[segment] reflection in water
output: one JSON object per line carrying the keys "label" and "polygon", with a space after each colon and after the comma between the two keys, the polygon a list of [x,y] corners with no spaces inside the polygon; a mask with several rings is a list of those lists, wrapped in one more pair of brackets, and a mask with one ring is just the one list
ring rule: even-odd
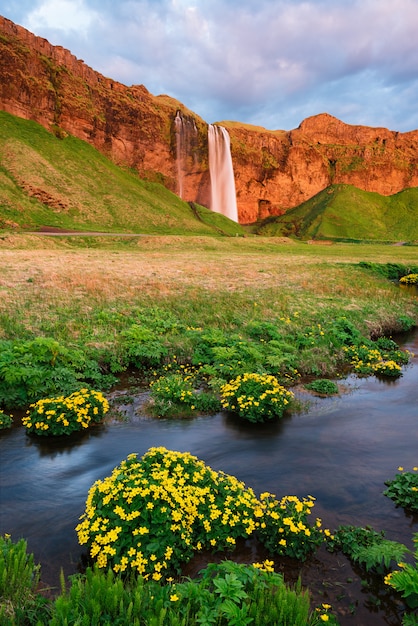
{"label": "reflection in water", "polygon": [[[94,481],[107,475],[130,453],[144,454],[152,445],[193,453],[215,469],[235,475],[257,493],[268,490],[280,497],[287,494],[302,496],[312,493],[317,499],[314,514],[322,518],[325,527],[334,528],[340,524],[371,525],[377,530],[384,529],[388,538],[412,545],[412,534],[418,531],[418,519],[395,507],[392,501],[382,495],[385,480],[392,478],[400,464],[407,470],[418,464],[418,356],[399,380],[386,383],[373,377],[362,379],[350,377],[345,381],[349,393],[333,398],[313,399],[309,411],[264,426],[244,424],[231,416],[222,414],[185,421],[154,420],[141,417],[131,422],[94,426],[89,432],[54,441],[27,437],[20,427],[2,433],[0,439],[1,467],[0,487],[1,493],[0,532],[11,534],[14,541],[23,536],[28,542],[28,548],[42,565],[43,581],[57,587],[61,565],[67,575],[76,571],[82,554],[74,529],[83,511],[88,490]],[[343,557],[336,557],[321,550],[316,561],[303,567],[304,585],[320,587],[319,581],[330,574],[327,596],[319,596],[319,602],[338,593],[330,587],[340,578],[354,576],[351,568]],[[385,612],[373,610],[359,583],[353,583],[352,588],[346,589],[346,605],[359,603],[354,615],[338,615],[341,624],[400,624],[399,617],[386,607]],[[414,333],[404,347],[418,354],[418,333]]]}

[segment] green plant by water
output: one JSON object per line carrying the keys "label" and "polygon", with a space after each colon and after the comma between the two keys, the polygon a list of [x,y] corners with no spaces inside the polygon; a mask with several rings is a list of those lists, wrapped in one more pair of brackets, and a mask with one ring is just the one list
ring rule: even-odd
{"label": "green plant by water", "polygon": [[418,512],[418,467],[414,467],[412,471],[404,471],[403,467],[398,467],[399,471],[392,480],[385,481],[387,488],[384,492],[385,495],[393,500],[397,505],[414,512]]}

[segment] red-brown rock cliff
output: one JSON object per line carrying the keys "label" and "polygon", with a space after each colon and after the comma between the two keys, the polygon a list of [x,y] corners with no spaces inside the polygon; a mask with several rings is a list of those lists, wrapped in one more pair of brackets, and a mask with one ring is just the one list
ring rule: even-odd
{"label": "red-brown rock cliff", "polygon": [[[101,75],[62,47],[55,46],[0,16],[0,107],[9,113],[39,122],[59,136],[68,132],[90,143],[119,164],[135,168],[142,177],[160,181],[173,191],[178,192],[181,178],[182,197],[208,206],[210,201],[207,147],[207,123],[169,96],[153,96],[142,84],[128,87]],[[237,123],[224,123],[230,134],[240,223],[250,223],[267,216],[280,214],[306,200],[333,183],[349,183],[362,189],[389,195],[408,187],[418,186],[418,131],[399,133],[380,128],[348,125],[327,114],[320,114],[303,121],[297,129],[290,131],[273,131]],[[189,132],[180,164],[176,158],[179,146],[176,136],[175,116],[179,109],[193,132]]]}

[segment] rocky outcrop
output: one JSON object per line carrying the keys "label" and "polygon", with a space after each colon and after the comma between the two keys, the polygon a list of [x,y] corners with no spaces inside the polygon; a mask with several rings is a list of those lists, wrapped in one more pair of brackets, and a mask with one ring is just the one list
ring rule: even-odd
{"label": "rocky outcrop", "polygon": [[234,124],[227,125],[230,134],[236,180],[240,223],[250,223],[269,216],[282,214],[288,209],[298,205],[332,184],[347,183],[367,191],[372,191],[384,195],[391,195],[405,188],[418,186],[418,131],[400,133],[381,128],[348,125],[327,114],[320,114],[303,121],[298,128],[289,132],[273,131]]}
{"label": "rocky outcrop", "polygon": [[[207,124],[182,104],[167,96],[154,96],[142,85],[126,86],[99,74],[62,47],[55,46],[0,16],[0,107],[9,113],[37,121],[60,137],[69,133],[90,143],[118,164],[136,169],[141,177],[159,181],[176,193],[180,192],[179,179],[181,175],[181,195],[186,200],[209,206],[210,198],[207,145]],[[333,183],[348,183],[365,190],[390,195],[408,187],[418,186],[418,131],[399,133],[385,129],[348,125],[327,114],[320,114],[303,121],[297,129],[290,131],[273,131],[237,123],[224,123],[230,134],[237,195],[239,222],[250,223],[271,215],[278,215],[306,200]],[[186,142],[180,143],[176,134],[176,115],[179,110],[188,129],[193,128]],[[177,158],[180,144],[182,152],[180,162]]]}
{"label": "rocky outcrop", "polygon": [[209,203],[209,178],[207,162],[207,124],[177,101],[167,96],[154,96],[142,85],[125,86],[95,71],[62,47],[52,45],[44,39],[37,37],[25,29],[0,16],[0,107],[9,113],[38,122],[60,137],[68,133],[88,142],[117,163],[137,170],[141,177],[161,182],[173,191],[177,192],[177,178],[175,120],[177,110],[181,110],[184,116],[192,119],[197,131],[195,139],[190,149],[193,153],[184,182],[184,195],[186,200],[193,200],[205,205]]}

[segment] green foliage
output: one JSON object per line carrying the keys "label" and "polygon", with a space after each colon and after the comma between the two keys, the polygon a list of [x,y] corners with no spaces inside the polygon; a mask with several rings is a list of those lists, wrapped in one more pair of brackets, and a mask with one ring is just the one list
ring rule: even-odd
{"label": "green foliage", "polygon": [[46,600],[37,593],[40,577],[40,565],[35,565],[33,554],[27,554],[27,546],[26,541],[22,539],[14,543],[9,535],[0,536],[0,623],[4,626],[18,626],[28,624],[46,623],[46,619],[48,615]]}
{"label": "green foliage", "polygon": [[139,461],[136,454],[131,454],[114,469],[111,476],[95,482],[89,491],[85,513],[76,529],[80,543],[88,546],[90,555],[101,568],[111,566],[115,572],[132,571],[149,575],[155,580],[159,580],[170,571],[179,571],[182,564],[187,562],[197,550],[208,549],[214,551],[232,548],[239,537],[247,537],[255,530],[254,511],[259,506],[253,492],[235,478],[222,472],[215,472],[201,461],[188,453],[175,452],[162,448],[151,448]]}
{"label": "green foliage", "polygon": [[403,280],[402,280],[405,276],[414,272],[418,272],[418,266],[411,265],[407,266],[400,263],[378,263],[366,261],[360,261],[357,266],[370,271],[378,275],[393,281],[399,280],[401,282],[408,282]]}
{"label": "green foliage", "polygon": [[4,429],[9,428],[13,425],[13,420],[12,416],[5,414],[0,408],[0,429]]}
{"label": "green foliage", "polygon": [[281,624],[285,626],[309,625],[309,594],[298,585],[293,589],[285,585],[281,574],[275,573],[271,562],[257,563],[252,565],[238,564],[227,560],[217,564],[210,564],[200,572],[200,579],[176,587],[182,602],[188,600],[192,594],[195,605],[194,611],[196,623],[243,626],[249,624],[256,626],[267,624]]}
{"label": "green foliage", "polygon": [[251,422],[262,422],[273,418],[282,417],[285,411],[289,408],[294,395],[279,384],[277,378],[271,375],[252,373],[246,373],[232,380],[221,387],[221,402],[224,409],[237,413],[242,418]]}
{"label": "green foliage", "polygon": [[277,326],[270,322],[258,322],[251,320],[248,325],[242,324],[242,333],[229,333],[217,328],[196,329],[189,332],[194,344],[192,359],[192,364],[200,366],[203,373],[222,378],[226,381],[250,371],[261,373],[269,373],[290,380],[298,375],[295,368],[297,359],[295,347],[283,339]]}
{"label": "green foliage", "polygon": [[120,341],[123,353],[128,364],[140,368],[153,368],[159,366],[167,355],[168,351],[162,340],[154,330],[144,325],[134,324],[128,329],[122,332],[120,336]]}
{"label": "green foliage", "polygon": [[[337,184],[321,191],[313,197],[282,215],[268,218],[259,224],[256,230],[257,234],[267,236],[294,236],[301,239],[360,241],[386,242],[393,241],[410,241],[418,239],[418,221],[416,217],[416,209],[418,192],[418,188],[408,189],[388,197],[372,192],[363,191],[351,185]],[[370,222],[375,226],[370,229]]]}
{"label": "green foliage", "polygon": [[410,358],[410,353],[407,351],[402,351],[398,349],[396,343],[389,339],[385,338],[380,338],[376,341],[366,340],[361,343],[342,347],[346,358],[350,363],[355,372],[364,375],[368,375],[373,374],[390,377],[399,377],[402,373],[401,365],[407,364]]}
{"label": "green foliage", "polygon": [[[414,537],[415,549],[414,555],[415,559],[415,564],[397,563],[401,570],[396,570],[388,574],[385,578],[385,583],[392,587],[401,594],[410,609],[418,609],[418,533],[415,533]],[[406,619],[403,624],[414,624],[413,621]]]}
{"label": "green foliage", "polygon": [[196,388],[195,385],[199,383],[197,378],[189,373],[188,370],[184,370],[159,377],[150,384],[151,398],[150,406],[152,413],[160,417],[188,416],[196,412],[202,413],[215,412],[219,411],[221,407],[220,403],[216,395],[212,392],[205,391],[201,388]]}
{"label": "green foliage", "polygon": [[311,513],[314,506],[314,499],[311,495],[301,500],[295,496],[285,496],[278,501],[272,494],[265,493],[260,496],[263,517],[260,523],[260,527],[258,532],[260,540],[271,553],[293,558],[303,561],[323,543],[324,535],[321,526],[321,520],[317,518],[314,525],[309,524],[308,517]]}
{"label": "green foliage", "polygon": [[19,407],[24,406],[41,397],[58,393],[73,393],[81,384],[91,383],[95,386],[102,387],[108,386],[110,380],[100,372],[98,363],[88,358],[81,348],[68,348],[52,338],[39,337],[33,340],[19,341],[0,340],[0,405],[7,407]]}
{"label": "green foliage", "polygon": [[328,548],[330,551],[341,550],[348,558],[362,566],[367,571],[375,570],[380,571],[388,569],[392,561],[400,561],[408,550],[403,544],[385,539],[385,535],[384,531],[378,532],[367,526],[363,528],[350,525],[342,525],[335,532],[333,538],[328,540]]}
{"label": "green foliage", "polygon": [[397,505],[414,512],[418,512],[418,467],[414,467],[412,472],[403,471],[403,468],[399,468],[401,473],[396,474],[393,479],[385,482],[388,487],[383,493],[394,501]]}
{"label": "green foliage", "polygon": [[304,385],[306,389],[311,390],[317,393],[324,395],[332,395],[338,393],[338,385],[334,382],[330,380],[326,379],[318,379]]}
{"label": "green foliage", "polygon": [[88,428],[92,422],[100,422],[109,409],[109,403],[101,392],[84,388],[66,397],[62,396],[53,398],[42,399],[31,405],[22,421],[28,433],[45,436],[68,435],[76,431]]}
{"label": "green foliage", "polygon": [[141,577],[125,585],[120,576],[115,576],[111,570],[105,572],[88,568],[83,576],[75,575],[71,577],[71,585],[69,591],[63,593],[55,600],[52,617],[48,626],[75,626],[87,624],[91,626],[124,626],[128,624],[135,626],[139,626],[144,623],[142,617],[144,606],[150,599],[144,581]]}
{"label": "green foliage", "polygon": [[[224,561],[218,564],[211,564],[200,572],[196,580],[186,580],[162,585],[151,580],[146,581],[141,576],[122,579],[110,570],[104,571],[88,568],[85,574],[72,576],[70,589],[56,600],[49,626],[75,626],[81,624],[92,626],[124,626],[128,623],[132,626],[188,626],[199,625],[235,626],[277,624],[284,626],[314,626],[322,622],[309,616],[309,594],[298,585],[292,588],[284,584],[282,575],[275,573],[270,565],[259,564],[249,565]],[[322,614],[328,614],[328,609],[322,609]]]}

